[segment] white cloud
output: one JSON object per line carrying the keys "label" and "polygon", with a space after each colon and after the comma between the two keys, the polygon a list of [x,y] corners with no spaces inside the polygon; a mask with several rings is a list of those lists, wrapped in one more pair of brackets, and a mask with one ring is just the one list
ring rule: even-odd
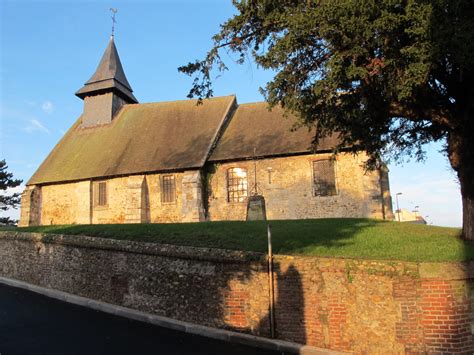
{"label": "white cloud", "polygon": [[52,102],[50,101],[44,101],[41,107],[43,111],[47,114],[51,114],[53,112],[54,108],[54,106]]}
{"label": "white cloud", "polygon": [[26,100],[24,101],[27,106],[32,107],[36,106],[36,102],[34,101],[28,100]]}
{"label": "white cloud", "polygon": [[[10,208],[6,211],[0,211],[0,217],[10,217],[11,219],[18,220],[20,217],[20,207],[16,208],[17,209]],[[7,191],[6,192],[2,192],[2,195],[10,195],[14,193],[22,193],[26,185],[22,184],[14,188],[7,189]]]}
{"label": "white cloud", "polygon": [[14,220],[19,220],[20,218],[20,207],[19,207],[15,209],[11,208],[6,211],[0,211],[0,217],[9,217]]}
{"label": "white cloud", "polygon": [[48,128],[47,128],[40,122],[36,119],[30,119],[28,125],[23,129],[29,133],[34,133],[32,132],[39,131],[45,133],[50,134],[50,132]]}
{"label": "white cloud", "polygon": [[15,193],[22,193],[25,188],[25,185],[22,184],[18,186],[13,188],[9,188],[5,191],[1,191],[2,195],[11,195]]}

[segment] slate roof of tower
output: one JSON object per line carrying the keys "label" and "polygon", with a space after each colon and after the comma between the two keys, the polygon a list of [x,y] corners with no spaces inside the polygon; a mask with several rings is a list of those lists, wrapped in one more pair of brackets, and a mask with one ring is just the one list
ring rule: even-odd
{"label": "slate roof of tower", "polygon": [[196,105],[196,100],[192,100],[125,105],[110,124],[89,128],[81,128],[81,117],[74,124],[56,146],[29,181],[28,185],[60,182],[152,172],[189,169],[202,167],[210,153],[211,148],[230,108],[235,104],[235,95],[204,100],[202,105]]}
{"label": "slate roof of tower", "polygon": [[92,76],[76,94],[78,97],[83,98],[88,95],[99,93],[112,90],[127,100],[132,103],[138,103],[137,99],[133,96],[133,91],[125,75],[113,37],[111,37],[100,62],[95,72]]}
{"label": "slate roof of tower", "polygon": [[[275,107],[269,112],[267,102],[259,102],[257,103],[243,104],[239,105],[224,133],[209,159],[209,161],[220,161],[244,159],[254,157],[254,148],[256,148],[256,156],[273,156],[312,152],[311,142],[314,135],[314,131],[309,131],[306,127],[302,127],[294,131],[290,131],[296,121],[296,117],[291,115],[285,118],[283,109],[279,107]],[[320,140],[317,150],[324,151],[333,149],[339,142],[337,135]]]}

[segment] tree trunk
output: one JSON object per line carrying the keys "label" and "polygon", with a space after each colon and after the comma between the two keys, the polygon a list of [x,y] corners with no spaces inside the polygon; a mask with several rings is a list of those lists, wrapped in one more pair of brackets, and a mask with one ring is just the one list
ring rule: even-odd
{"label": "tree trunk", "polygon": [[463,209],[463,239],[474,241],[474,198],[470,197],[462,197]]}
{"label": "tree trunk", "polygon": [[463,208],[463,228],[462,237],[466,240],[474,241],[474,139],[470,138],[471,130],[467,129],[460,132],[451,132],[448,137],[448,155],[451,165],[456,172],[460,183]]}
{"label": "tree trunk", "polygon": [[467,161],[463,161],[461,166],[458,171],[458,175],[461,187],[461,191],[463,208],[463,239],[474,241],[474,167],[473,169],[474,163],[473,151],[462,154],[465,155],[470,155],[473,160]]}

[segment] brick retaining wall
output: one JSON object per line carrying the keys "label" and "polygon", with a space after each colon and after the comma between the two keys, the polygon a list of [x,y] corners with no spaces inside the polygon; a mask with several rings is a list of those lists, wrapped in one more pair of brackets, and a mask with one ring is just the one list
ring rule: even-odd
{"label": "brick retaining wall", "polygon": [[[275,329],[277,338],[327,348],[358,353],[447,353],[473,353],[474,263],[419,263],[281,256],[275,256]],[[0,232],[0,275],[94,299],[189,322],[269,337],[269,289],[266,258],[263,254],[212,249],[174,246],[76,236],[57,236],[28,233]]]}

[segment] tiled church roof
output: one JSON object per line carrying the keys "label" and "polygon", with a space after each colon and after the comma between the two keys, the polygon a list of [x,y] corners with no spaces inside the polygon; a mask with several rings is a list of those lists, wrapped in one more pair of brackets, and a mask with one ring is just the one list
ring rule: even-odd
{"label": "tiled church roof", "polygon": [[125,105],[111,124],[90,128],[81,128],[81,119],[79,119],[60,141],[29,181],[27,185],[70,181],[142,173],[147,172],[199,168],[203,166],[227,113],[235,102],[235,95],[204,100],[203,105],[197,105],[195,100]]}
{"label": "tiled church roof", "polygon": [[[81,117],[61,140],[29,181],[27,185],[72,181],[87,179],[163,171],[175,171],[202,167],[207,160],[213,162],[253,158],[255,147],[257,157],[294,154],[311,152],[311,140],[314,133],[303,127],[291,132],[295,120],[295,116],[284,117],[282,108],[276,107],[269,111],[265,102],[239,105],[229,120],[226,128],[224,124],[225,118],[236,104],[234,95],[204,100],[203,105],[197,105],[195,100],[125,105],[111,124],[90,128],[81,128]],[[330,150],[339,142],[334,136],[321,140],[318,151]],[[216,139],[221,132],[220,140]],[[216,146],[211,152],[212,145]]]}
{"label": "tiled church roof", "polygon": [[[266,103],[243,104],[237,107],[235,95],[204,100],[201,106],[194,100],[142,104],[138,104],[124,72],[112,37],[94,74],[75,95],[83,98],[111,92],[122,97],[128,105],[124,105],[115,117],[110,116],[107,124],[92,127],[82,124],[82,116],[60,141],[28,182],[28,185],[45,184],[154,172],[176,171],[201,168],[208,161],[216,162],[266,156],[276,156],[311,152],[311,141],[314,133],[303,127],[293,132],[290,130],[295,122],[295,116],[284,117],[282,108],[277,107],[269,111]],[[331,150],[338,142],[333,136],[320,142],[318,150]]]}
{"label": "tiled church roof", "polygon": [[[258,102],[260,103],[243,104],[239,105],[229,124],[215,149],[210,157],[209,161],[219,161],[243,159],[254,157],[254,147],[256,156],[273,156],[290,154],[311,152],[311,142],[314,135],[314,131],[308,131],[307,127],[302,127],[294,131],[290,131],[296,121],[296,117],[291,115],[284,117],[283,109],[279,107],[275,107],[269,112],[267,102]],[[321,140],[317,148],[318,151],[331,150],[339,143],[335,135]]]}

